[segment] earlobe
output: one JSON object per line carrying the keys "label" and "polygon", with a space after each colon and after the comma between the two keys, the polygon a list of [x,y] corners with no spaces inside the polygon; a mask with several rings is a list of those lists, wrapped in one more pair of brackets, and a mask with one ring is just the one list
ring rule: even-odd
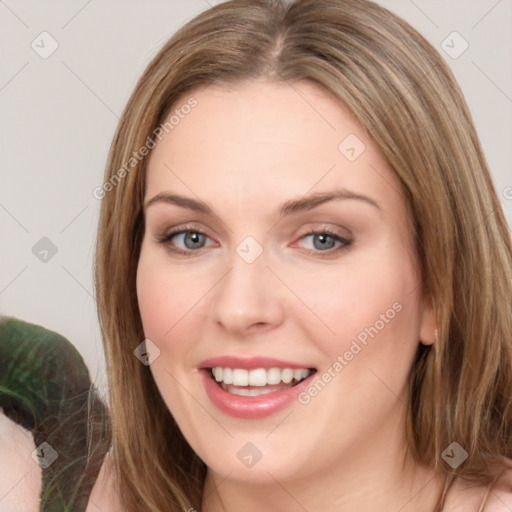
{"label": "earlobe", "polygon": [[420,342],[424,345],[432,345],[437,339],[438,334],[437,323],[435,316],[432,299],[430,297],[424,300],[423,304],[423,308],[421,313],[420,336],[419,335]]}

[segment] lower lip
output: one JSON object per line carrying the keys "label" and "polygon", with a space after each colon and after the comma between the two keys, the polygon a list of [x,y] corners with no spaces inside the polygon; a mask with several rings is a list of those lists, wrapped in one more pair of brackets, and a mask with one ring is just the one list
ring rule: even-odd
{"label": "lower lip", "polygon": [[211,376],[211,371],[203,368],[200,372],[208,397],[215,406],[223,412],[231,416],[244,419],[261,419],[272,415],[284,409],[292,404],[297,399],[299,394],[309,386],[312,375],[293,386],[283,390],[256,396],[243,396],[225,392]]}

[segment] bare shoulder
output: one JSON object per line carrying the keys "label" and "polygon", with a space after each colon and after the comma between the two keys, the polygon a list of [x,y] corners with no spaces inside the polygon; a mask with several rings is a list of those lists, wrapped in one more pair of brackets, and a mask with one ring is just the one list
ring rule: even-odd
{"label": "bare shoulder", "polygon": [[[40,512],[40,496],[42,488],[42,470],[37,461],[32,455],[35,449],[34,439],[30,431],[26,430],[6,416],[0,407],[0,512]],[[119,498],[119,494],[115,485],[113,458],[107,454],[89,499],[86,512],[123,512]]]}
{"label": "bare shoulder", "polygon": [[[487,486],[461,481],[457,482],[450,493],[445,506],[444,511],[449,512],[512,512],[512,470],[506,470],[501,475],[496,484],[489,490]],[[481,508],[482,504],[485,499],[485,505]]]}
{"label": "bare shoulder", "polygon": [[[489,493],[489,507],[484,509],[485,511],[494,512],[510,512],[512,509],[512,469],[504,471],[497,483]],[[512,461],[508,460],[510,464]]]}
{"label": "bare shoulder", "polygon": [[0,512],[39,512],[42,475],[42,471],[36,460],[32,458],[32,452],[36,449],[32,434],[7,417],[0,407]]}
{"label": "bare shoulder", "polygon": [[85,512],[100,512],[108,510],[110,512],[123,512],[120,500],[119,492],[116,484],[114,460],[110,452],[105,457],[105,458],[93,489],[91,493],[87,507]]}

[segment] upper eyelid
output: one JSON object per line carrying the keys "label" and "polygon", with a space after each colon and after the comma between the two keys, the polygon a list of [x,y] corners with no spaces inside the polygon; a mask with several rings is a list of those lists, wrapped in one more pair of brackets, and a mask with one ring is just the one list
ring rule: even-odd
{"label": "upper eyelid", "polygon": [[[351,232],[348,228],[342,228],[349,233],[345,235],[336,232],[336,230],[325,226],[328,222],[316,222],[312,223],[321,226],[308,228],[301,234],[300,237],[306,236],[310,234],[321,233],[325,233],[342,237],[343,238],[350,238],[353,236]],[[208,233],[209,229],[204,229],[200,227],[196,227],[193,222],[191,223],[185,223],[184,225],[180,225],[167,229],[161,231],[161,236],[186,232],[197,232],[211,238]],[[341,226],[339,226],[340,230]]]}
{"label": "upper eyelid", "polygon": [[[352,235],[348,236],[345,236],[331,229],[324,227],[320,227],[318,228],[310,228],[298,236],[297,241],[299,241],[309,236],[324,234],[333,238],[339,243],[349,245],[353,243],[353,239]],[[186,226],[179,226],[168,231],[165,231],[160,235],[156,237],[159,242],[168,243],[176,236],[188,233],[197,233],[202,235],[211,240],[213,240],[205,231],[199,228],[195,228],[194,226],[184,225]],[[195,252],[194,250],[188,249],[178,249],[185,251]],[[204,246],[198,250],[205,248]]]}

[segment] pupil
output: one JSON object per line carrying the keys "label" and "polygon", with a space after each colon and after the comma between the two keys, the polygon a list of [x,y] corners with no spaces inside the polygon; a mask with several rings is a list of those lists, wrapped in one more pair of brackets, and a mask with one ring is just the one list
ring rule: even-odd
{"label": "pupil", "polygon": [[[332,248],[334,242],[333,238],[329,235],[317,235],[314,240],[316,240],[314,244],[316,249],[321,248],[319,249],[326,248]],[[327,239],[331,239],[331,243],[326,243]],[[317,244],[316,241],[320,241],[320,244]]]}
{"label": "pupil", "polygon": [[[188,248],[197,248],[197,245],[201,245],[201,239],[202,235],[199,233],[193,233],[188,232],[185,238],[185,246],[186,244]],[[191,244],[187,244],[187,241],[191,241]]]}

